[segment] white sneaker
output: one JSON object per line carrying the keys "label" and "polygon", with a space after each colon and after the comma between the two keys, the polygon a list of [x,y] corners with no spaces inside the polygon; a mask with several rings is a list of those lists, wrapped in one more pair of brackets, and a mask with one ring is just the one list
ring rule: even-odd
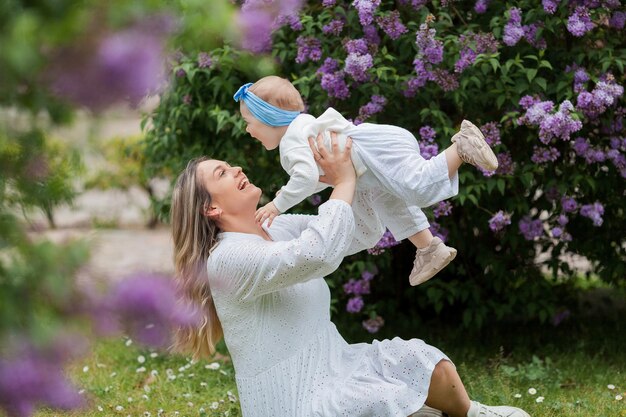
{"label": "white sneaker", "polygon": [[415,413],[409,416],[410,417],[442,417],[443,414],[442,411],[432,408],[426,405],[425,404],[422,408]]}
{"label": "white sneaker", "polygon": [[439,237],[434,237],[428,247],[421,249],[417,249],[413,268],[409,277],[410,286],[415,286],[427,281],[449,264],[456,257],[457,250],[451,247],[446,246]]}
{"label": "white sneaker", "polygon": [[475,401],[471,401],[471,404],[466,417],[530,417],[530,415],[520,408],[507,406],[487,406],[479,403]]}
{"label": "white sneaker", "polygon": [[497,158],[486,141],[482,133],[479,128],[469,121],[463,119],[460,131],[453,135],[451,141],[457,144],[457,152],[462,161],[489,171],[495,171],[498,166],[498,162]]}

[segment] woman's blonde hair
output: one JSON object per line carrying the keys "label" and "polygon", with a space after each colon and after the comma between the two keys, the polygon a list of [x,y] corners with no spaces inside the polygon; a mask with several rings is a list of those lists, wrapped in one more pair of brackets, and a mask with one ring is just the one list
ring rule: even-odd
{"label": "woman's blonde hair", "polygon": [[304,111],[304,103],[300,94],[293,84],[287,79],[276,76],[267,76],[260,79],[250,86],[249,91],[253,93],[258,97],[267,102],[275,106],[284,110],[297,111]]}
{"label": "woman's blonde hair", "polygon": [[217,241],[218,228],[215,222],[204,214],[211,201],[211,196],[198,177],[197,172],[198,165],[210,158],[200,157],[190,161],[184,171],[179,175],[172,194],[171,221],[174,249],[175,275],[179,299],[183,305],[191,304],[201,309],[201,319],[196,326],[181,326],[176,329],[172,350],[179,353],[192,355],[194,359],[205,358],[215,353],[215,346],[223,336],[223,331],[215,308],[207,275],[206,262]]}

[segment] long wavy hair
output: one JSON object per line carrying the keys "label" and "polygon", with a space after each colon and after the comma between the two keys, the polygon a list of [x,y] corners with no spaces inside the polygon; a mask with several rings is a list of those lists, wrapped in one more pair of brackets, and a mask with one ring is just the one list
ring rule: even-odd
{"label": "long wavy hair", "polygon": [[215,309],[207,274],[206,262],[217,241],[218,228],[215,222],[204,214],[206,209],[211,203],[211,195],[201,182],[197,175],[197,168],[200,163],[210,159],[204,156],[190,161],[177,180],[172,194],[171,221],[174,249],[175,276],[179,300],[184,305],[191,305],[201,309],[201,318],[196,325],[180,326],[176,329],[171,350],[183,354],[191,354],[194,359],[207,358],[215,353],[215,346],[223,336],[223,330]]}

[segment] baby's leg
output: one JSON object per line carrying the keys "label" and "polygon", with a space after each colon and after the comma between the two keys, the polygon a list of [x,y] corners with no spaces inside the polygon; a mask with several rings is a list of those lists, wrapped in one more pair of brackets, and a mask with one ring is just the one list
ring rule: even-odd
{"label": "baby's leg", "polygon": [[412,285],[417,285],[426,281],[431,278],[453,260],[456,255],[456,249],[447,246],[438,238],[433,236],[429,229],[429,224],[425,215],[418,206],[409,206],[401,199],[391,193],[382,193],[372,203],[374,209],[384,224],[391,232],[398,241],[407,238],[417,247],[416,256],[409,280]]}

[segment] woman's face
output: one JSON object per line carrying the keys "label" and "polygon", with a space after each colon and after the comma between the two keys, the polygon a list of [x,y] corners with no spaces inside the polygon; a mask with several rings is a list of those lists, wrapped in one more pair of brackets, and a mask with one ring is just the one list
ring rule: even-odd
{"label": "woman's face", "polygon": [[262,192],[261,189],[250,183],[240,167],[233,167],[224,161],[216,160],[207,160],[200,163],[197,168],[198,179],[204,185],[211,195],[211,207],[218,207],[223,213],[231,215],[236,215],[240,213],[249,212],[254,213],[258,204]]}

